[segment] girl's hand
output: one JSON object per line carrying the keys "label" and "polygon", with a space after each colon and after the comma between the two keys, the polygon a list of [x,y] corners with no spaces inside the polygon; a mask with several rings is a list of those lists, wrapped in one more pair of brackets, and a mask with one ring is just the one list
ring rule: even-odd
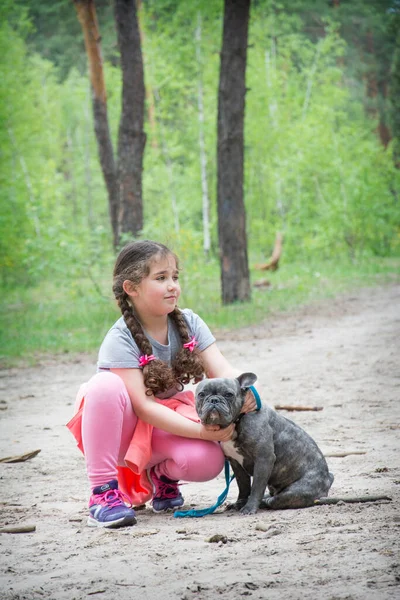
{"label": "girl's hand", "polygon": [[244,413],[252,412],[257,410],[257,404],[254,396],[250,389],[249,391],[248,389],[243,407],[242,408],[241,412]]}
{"label": "girl's hand", "polygon": [[225,428],[221,428],[217,425],[201,425],[200,434],[200,439],[211,441],[215,441],[226,442],[231,440],[235,429],[235,424],[231,424]]}

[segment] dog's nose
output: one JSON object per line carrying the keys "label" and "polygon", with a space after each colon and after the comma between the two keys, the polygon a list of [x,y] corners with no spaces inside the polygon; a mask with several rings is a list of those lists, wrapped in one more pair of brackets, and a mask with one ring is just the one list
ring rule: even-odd
{"label": "dog's nose", "polygon": [[218,396],[214,396],[210,397],[209,401],[213,404],[214,404],[218,403],[219,399]]}

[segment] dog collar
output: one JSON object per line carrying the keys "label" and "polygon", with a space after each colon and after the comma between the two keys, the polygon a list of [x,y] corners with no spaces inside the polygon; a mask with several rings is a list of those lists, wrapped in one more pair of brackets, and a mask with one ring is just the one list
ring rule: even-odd
{"label": "dog collar", "polygon": [[256,388],[252,385],[248,387],[251,391],[256,401],[257,409],[258,412],[261,409],[262,405],[260,396]]}
{"label": "dog collar", "polygon": [[[255,387],[252,385],[247,388],[248,389],[252,392],[256,402],[256,411],[260,410],[262,406],[261,399],[259,394]],[[236,426],[245,415],[247,413],[240,413],[234,422]]]}

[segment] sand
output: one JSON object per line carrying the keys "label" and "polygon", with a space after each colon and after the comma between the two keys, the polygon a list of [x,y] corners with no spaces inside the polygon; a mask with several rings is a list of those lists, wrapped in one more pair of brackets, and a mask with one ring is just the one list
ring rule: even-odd
{"label": "sand", "polygon": [[[1,527],[35,526],[35,532],[0,535],[1,553],[0,597],[4,600],[31,599],[76,600],[96,598],[183,600],[250,597],[256,599],[392,600],[400,597],[399,527],[400,469],[399,453],[400,347],[400,285],[395,284],[384,287],[365,289],[284,315],[273,315],[257,326],[219,335],[219,347],[235,367],[258,373],[265,403],[274,405],[319,406],[321,411],[281,412],[305,428],[319,444],[335,477],[330,496],[343,498],[382,495],[392,500],[313,507],[301,510],[263,511],[248,517],[222,509],[204,518],[178,519],[169,514],[155,515],[149,506],[139,511],[137,526],[113,531],[86,527],[88,490],[83,458],[65,424],[70,418],[77,388],[94,373],[95,355],[82,355],[66,358],[43,359],[36,367],[0,370],[0,459],[40,449],[39,455],[22,463],[1,463]],[[226,485],[223,473],[210,483],[184,485],[185,507],[205,508],[213,504]],[[233,481],[228,498],[232,502],[236,497],[237,489]]]}

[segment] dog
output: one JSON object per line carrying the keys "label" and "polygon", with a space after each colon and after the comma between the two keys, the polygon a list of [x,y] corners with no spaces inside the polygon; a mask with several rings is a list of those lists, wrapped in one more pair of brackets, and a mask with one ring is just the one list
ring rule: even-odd
{"label": "dog", "polygon": [[[245,414],[241,412],[249,387],[255,383],[257,376],[253,373],[244,373],[235,379],[222,378],[204,379],[198,384],[195,394],[197,412],[202,424],[219,425],[223,428],[232,423],[236,424],[234,437],[231,441],[221,443],[224,454],[228,458],[238,484],[239,494],[236,502],[228,507],[235,509],[246,515],[255,514],[259,508],[278,509],[311,507],[316,499],[327,496],[334,479],[328,468],[325,458],[315,442],[303,429],[264,404],[259,411]],[[268,486],[269,494],[264,495]]]}

